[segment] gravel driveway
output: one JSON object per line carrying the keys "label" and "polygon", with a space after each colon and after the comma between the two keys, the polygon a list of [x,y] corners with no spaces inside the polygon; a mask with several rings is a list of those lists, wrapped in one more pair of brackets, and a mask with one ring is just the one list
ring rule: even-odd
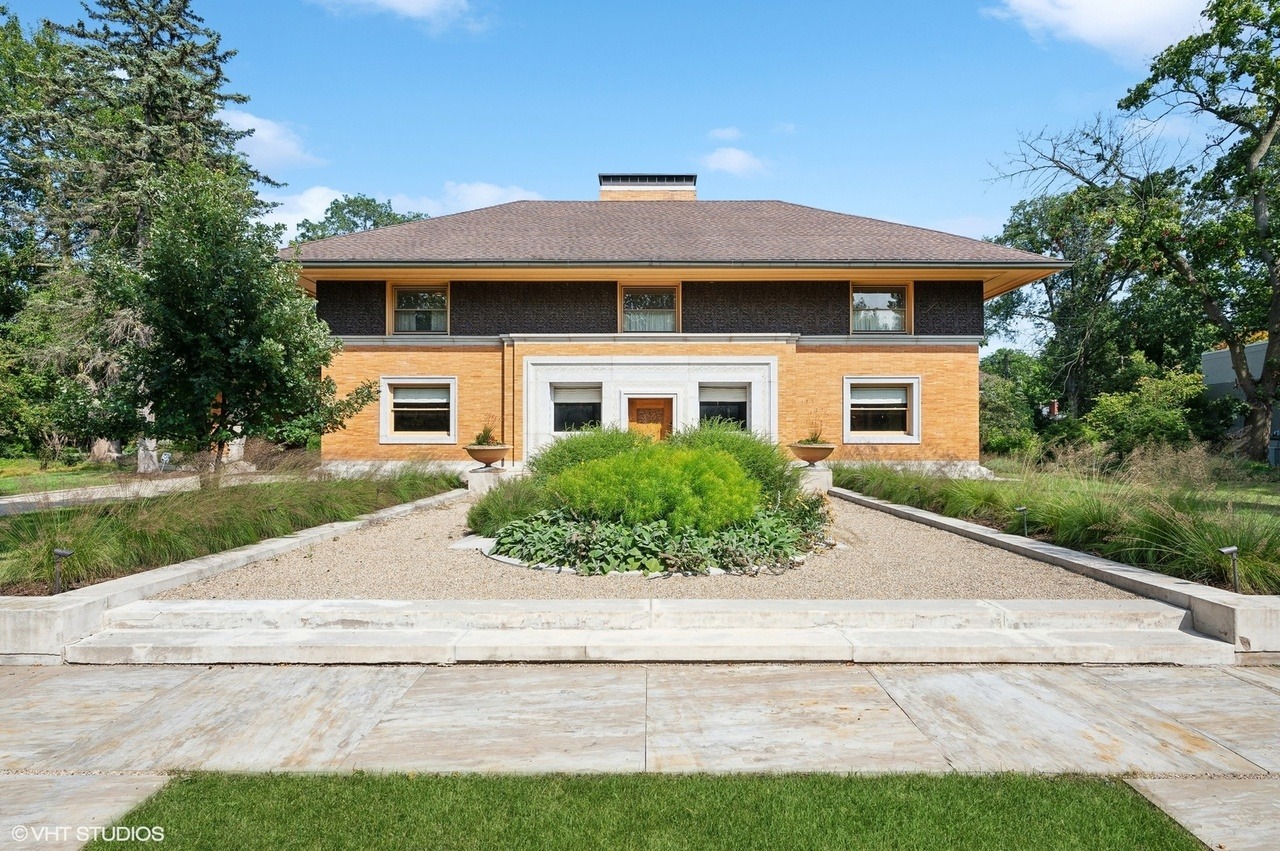
{"label": "gravel driveway", "polygon": [[643,598],[874,599],[1122,599],[1133,595],[1057,567],[1025,558],[971,540],[839,500],[831,500],[835,520],[831,536],[842,545],[810,556],[801,567],[776,575],[642,578],[616,575],[589,577],[551,573],[497,563],[477,551],[448,548],[463,536],[468,499],[395,519],[158,595],[159,599],[465,599]]}

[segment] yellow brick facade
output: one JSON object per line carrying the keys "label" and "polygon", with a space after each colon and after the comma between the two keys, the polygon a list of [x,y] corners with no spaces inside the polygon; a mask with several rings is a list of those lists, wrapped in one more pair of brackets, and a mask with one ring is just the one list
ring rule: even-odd
{"label": "yellow brick facade", "polygon": [[[751,342],[557,342],[516,340],[479,346],[425,345],[384,347],[351,345],[334,360],[329,372],[343,394],[362,381],[388,376],[427,376],[456,379],[457,441],[449,444],[380,444],[380,409],[376,403],[355,416],[343,430],[323,437],[322,454],[325,461],[468,460],[463,446],[487,423],[493,423],[496,435],[514,447],[508,462],[524,459],[524,358],[556,356],[627,357],[647,356],[734,357],[763,355],[777,359],[777,438],[784,443],[806,437],[814,426],[839,447],[832,460],[974,461],[978,459],[978,353],[976,345],[847,345],[809,346],[792,340]],[[918,376],[920,381],[920,443],[907,444],[844,444],[844,378],[848,376]]]}

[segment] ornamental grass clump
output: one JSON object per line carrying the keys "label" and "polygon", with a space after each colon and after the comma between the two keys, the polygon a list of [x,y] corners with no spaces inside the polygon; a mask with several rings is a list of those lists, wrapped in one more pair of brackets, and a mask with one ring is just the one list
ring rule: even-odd
{"label": "ornamental grass clump", "polygon": [[611,457],[649,445],[652,441],[646,434],[612,427],[602,428],[589,428],[557,440],[531,457],[526,466],[537,476],[554,476],[574,466],[590,461]]}
{"label": "ornamental grass clump", "polygon": [[637,525],[664,520],[672,530],[696,529],[702,532],[711,532],[750,518],[760,503],[761,485],[748,477],[740,464],[724,451],[679,449],[668,444],[655,444],[614,456],[578,464],[553,477],[545,486],[556,501],[578,517]]}
{"label": "ornamental grass clump", "polygon": [[782,447],[755,433],[743,430],[737,423],[719,419],[705,420],[697,427],[676,432],[668,438],[668,443],[678,448],[719,450],[733,456],[747,474],[759,484],[764,501],[775,505],[792,500],[799,492],[801,469],[792,465],[790,456]]}
{"label": "ornamental grass clump", "polygon": [[1144,481],[1123,470],[1112,476],[1100,476],[1094,471],[1026,471],[1021,481],[976,481],[931,477],[878,465],[837,465],[832,472],[835,485],[899,504],[911,505],[950,516],[975,520],[1013,534],[1022,534],[1024,522],[1016,508],[1027,506],[1026,527],[1030,534],[1062,546],[1195,581],[1231,588],[1230,561],[1218,551],[1225,546],[1239,547],[1240,591],[1259,594],[1280,594],[1280,521],[1268,501],[1234,504],[1215,491],[1213,480],[1195,481],[1195,487],[1175,487]]}

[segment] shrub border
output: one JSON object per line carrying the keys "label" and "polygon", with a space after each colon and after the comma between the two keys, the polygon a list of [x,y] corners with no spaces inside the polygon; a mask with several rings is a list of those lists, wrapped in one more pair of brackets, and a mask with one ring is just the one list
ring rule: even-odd
{"label": "shrub border", "polygon": [[467,489],[456,489],[415,501],[392,506],[346,521],[324,524],[283,536],[166,566],[153,568],[52,596],[0,596],[0,665],[57,665],[63,662],[65,644],[73,643],[102,628],[107,610],[240,567],[280,555],[294,549],[467,496]]}
{"label": "shrub border", "polygon": [[1030,558],[1059,566],[1139,595],[1171,604],[1191,611],[1193,627],[1198,632],[1233,644],[1239,652],[1280,652],[1280,595],[1243,595],[1106,559],[1026,537],[1008,534],[977,524],[913,507],[896,504],[834,486],[827,492],[830,496],[959,535]]}

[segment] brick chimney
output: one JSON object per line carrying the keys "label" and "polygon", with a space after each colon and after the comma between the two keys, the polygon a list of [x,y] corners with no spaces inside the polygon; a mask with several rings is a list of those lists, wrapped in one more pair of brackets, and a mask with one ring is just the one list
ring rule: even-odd
{"label": "brick chimney", "polygon": [[610,174],[600,173],[599,178],[599,201],[691,201],[696,200],[696,174]]}

